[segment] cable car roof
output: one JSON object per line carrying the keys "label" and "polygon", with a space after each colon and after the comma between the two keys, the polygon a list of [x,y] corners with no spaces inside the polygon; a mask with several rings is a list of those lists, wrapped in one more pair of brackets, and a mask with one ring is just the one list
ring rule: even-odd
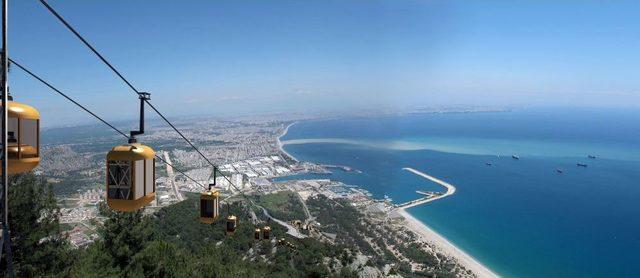
{"label": "cable car roof", "polygon": [[[25,104],[13,101],[9,101],[9,105],[8,114],[9,118],[17,118],[24,119],[39,120],[40,116],[39,112],[35,108]],[[0,100],[0,106],[3,104]]]}
{"label": "cable car roof", "polygon": [[208,197],[215,198],[219,197],[220,194],[218,190],[208,190],[206,191],[201,193],[201,196],[206,198]]}
{"label": "cable car roof", "polygon": [[145,145],[137,143],[131,143],[133,144],[120,145],[113,148],[107,155],[107,160],[119,160],[132,161],[149,159],[153,159],[155,156],[155,151],[151,148]]}

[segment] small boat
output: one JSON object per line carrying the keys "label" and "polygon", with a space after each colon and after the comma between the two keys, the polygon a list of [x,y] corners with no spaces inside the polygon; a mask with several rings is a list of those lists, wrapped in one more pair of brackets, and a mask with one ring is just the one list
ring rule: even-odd
{"label": "small boat", "polygon": [[582,163],[577,163],[576,165],[580,167],[586,167],[589,165]]}
{"label": "small boat", "polygon": [[559,168],[557,168],[556,171],[558,173],[563,173],[563,170]]}
{"label": "small boat", "polygon": [[490,162],[486,162],[485,165],[490,166],[492,166],[492,163]]}
{"label": "small boat", "polygon": [[588,158],[592,159],[596,159],[596,156],[594,155],[588,155]]}
{"label": "small boat", "polygon": [[513,154],[512,157],[514,159],[519,160],[520,158],[517,154]]}

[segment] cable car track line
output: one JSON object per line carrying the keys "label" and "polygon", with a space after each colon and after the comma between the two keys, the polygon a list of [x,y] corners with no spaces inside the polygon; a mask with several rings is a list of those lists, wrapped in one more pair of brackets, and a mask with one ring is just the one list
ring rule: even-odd
{"label": "cable car track line", "polygon": [[161,160],[161,161],[175,170],[186,177],[194,182],[198,185],[206,189],[209,188],[204,185],[203,185],[191,177],[186,174],[182,171],[175,167],[170,163],[169,163],[164,159],[158,155],[156,153],[155,157]]}
{"label": "cable car track line", "polygon": [[181,132],[154,106],[148,101],[145,102],[162,118],[162,119],[180,135],[187,143],[207,161],[207,163],[216,168],[217,168],[201,151],[184,136],[182,132]]}
{"label": "cable car track line", "polygon": [[59,20],[79,39],[95,54],[117,75],[137,94],[141,93],[117,70],[110,63],[81,35],[59,14],[44,0],[38,0]]}
{"label": "cable car track line", "polygon": [[29,75],[36,79],[54,91],[73,103],[105,124],[128,139],[130,137],[106,121],[88,109],[56,88],[38,76],[15,61],[10,58],[9,57],[9,61],[24,71]]}

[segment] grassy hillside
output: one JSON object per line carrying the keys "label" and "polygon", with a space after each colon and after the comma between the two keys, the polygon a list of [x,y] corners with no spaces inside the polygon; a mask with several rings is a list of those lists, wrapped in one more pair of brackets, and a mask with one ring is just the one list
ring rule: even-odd
{"label": "grassy hillside", "polygon": [[271,216],[285,221],[302,220],[306,218],[304,212],[302,203],[293,191],[281,191],[279,192],[270,194],[255,196],[253,197],[257,204],[265,208]]}

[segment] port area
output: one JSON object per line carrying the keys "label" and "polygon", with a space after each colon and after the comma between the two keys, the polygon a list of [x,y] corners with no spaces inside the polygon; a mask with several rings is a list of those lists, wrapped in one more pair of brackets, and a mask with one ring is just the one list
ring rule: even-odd
{"label": "port area", "polygon": [[423,197],[403,203],[394,205],[395,208],[404,209],[419,205],[441,199],[454,194],[456,191],[456,187],[451,184],[429,175],[425,173],[409,167],[405,167],[401,169],[408,171],[425,178],[431,181],[441,185],[446,188],[446,192],[442,193],[442,192],[420,191],[416,191],[416,193],[420,194],[425,196]]}

